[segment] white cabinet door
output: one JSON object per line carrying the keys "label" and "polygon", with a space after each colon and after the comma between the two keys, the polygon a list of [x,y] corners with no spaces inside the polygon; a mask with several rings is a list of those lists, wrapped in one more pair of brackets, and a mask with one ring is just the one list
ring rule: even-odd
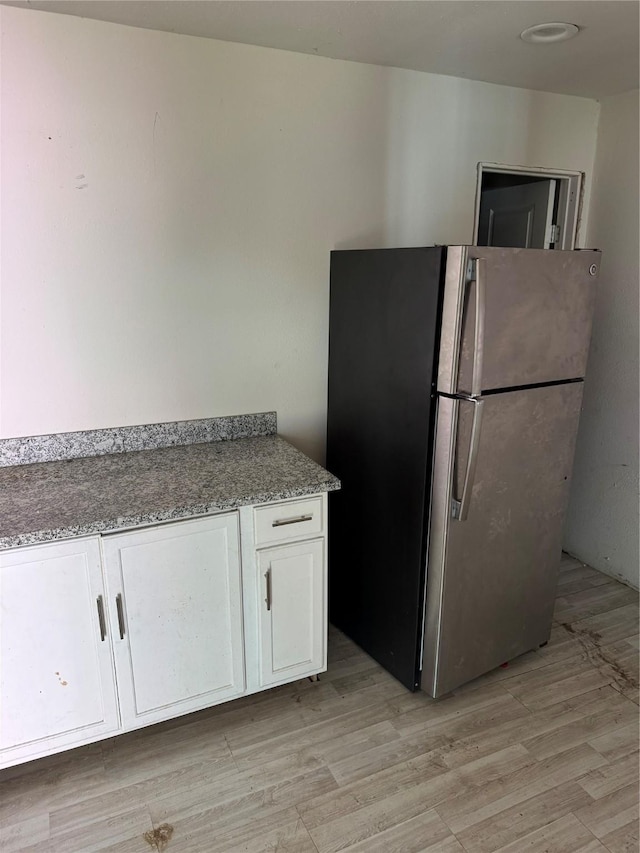
{"label": "white cabinet door", "polygon": [[98,538],[37,546],[0,554],[0,766],[6,766],[100,738],[120,729],[110,641],[104,615],[105,603]]}
{"label": "white cabinet door", "polygon": [[190,522],[182,522],[131,533],[105,537],[103,541],[122,718],[127,730],[206,707],[244,693],[244,667],[238,522],[237,513],[232,513]]}
{"label": "white cabinet door", "polygon": [[257,556],[260,631],[260,667],[261,685],[266,686],[318,673],[326,668],[326,581],[324,539],[319,539],[260,551]]}

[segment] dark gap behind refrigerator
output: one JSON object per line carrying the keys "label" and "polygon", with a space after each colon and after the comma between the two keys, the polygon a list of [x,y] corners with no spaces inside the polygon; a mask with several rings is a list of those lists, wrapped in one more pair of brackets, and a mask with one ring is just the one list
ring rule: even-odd
{"label": "dark gap behind refrigerator", "polygon": [[411,690],[419,687],[420,657],[433,439],[436,402],[436,380],[446,252],[444,247],[332,252],[331,275],[327,465],[342,481],[344,490],[331,496],[329,507],[330,553],[330,620]]}

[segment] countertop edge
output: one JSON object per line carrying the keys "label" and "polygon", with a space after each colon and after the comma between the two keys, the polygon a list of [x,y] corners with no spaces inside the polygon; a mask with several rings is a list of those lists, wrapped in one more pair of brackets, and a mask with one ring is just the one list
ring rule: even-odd
{"label": "countertop edge", "polygon": [[58,542],[93,535],[105,535],[154,525],[172,521],[193,519],[242,507],[258,505],[283,500],[339,490],[342,486],[337,478],[329,474],[326,480],[311,484],[307,487],[299,487],[239,496],[233,499],[186,506],[111,519],[97,521],[69,527],[35,531],[12,536],[0,537],[0,551],[5,552],[18,548],[33,545]]}

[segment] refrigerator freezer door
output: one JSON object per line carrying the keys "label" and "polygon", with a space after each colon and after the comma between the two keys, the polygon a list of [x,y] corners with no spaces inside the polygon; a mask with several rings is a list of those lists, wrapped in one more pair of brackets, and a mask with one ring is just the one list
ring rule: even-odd
{"label": "refrigerator freezer door", "polygon": [[[478,401],[442,397],[438,400],[423,658],[422,688],[435,698],[547,641],[549,637],[562,542],[561,538],[582,395],[583,383],[578,382],[489,395],[482,400],[480,424]],[[466,483],[470,496],[464,521],[458,511]],[[475,460],[468,457],[473,448],[474,414],[477,452]],[[467,471],[473,470],[471,483]]]}
{"label": "refrigerator freezer door", "polygon": [[581,378],[585,374],[597,277],[601,254],[596,251],[567,251],[469,246],[448,249],[438,380],[438,390],[443,393],[477,395],[487,391]]}

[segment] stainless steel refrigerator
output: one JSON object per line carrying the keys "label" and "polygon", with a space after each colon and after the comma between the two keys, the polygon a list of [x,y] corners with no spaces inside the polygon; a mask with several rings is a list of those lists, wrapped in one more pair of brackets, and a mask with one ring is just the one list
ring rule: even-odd
{"label": "stainless steel refrigerator", "polygon": [[342,480],[342,490],[330,496],[329,582],[330,620],[408,687],[439,696],[545,642],[549,639],[576,434],[578,425],[600,254],[595,251],[560,251],[454,246],[426,248],[336,251],[331,256],[327,467]]}

